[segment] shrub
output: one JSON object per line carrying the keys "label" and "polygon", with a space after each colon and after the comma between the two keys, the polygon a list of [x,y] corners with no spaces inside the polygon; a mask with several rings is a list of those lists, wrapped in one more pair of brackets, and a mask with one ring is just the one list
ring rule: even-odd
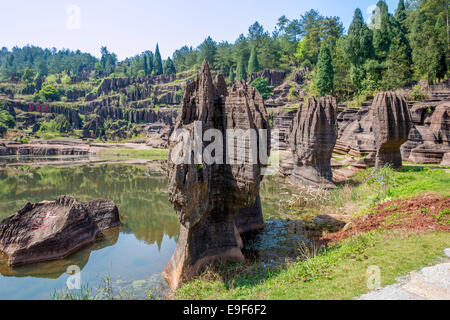
{"label": "shrub", "polygon": [[1,125],[6,128],[13,128],[15,125],[15,120],[13,116],[7,111],[5,110],[0,110],[0,125]]}
{"label": "shrub", "polygon": [[422,101],[429,98],[429,96],[419,83],[418,84],[414,86],[409,97],[409,100],[416,101]]}
{"label": "shrub", "polygon": [[59,98],[59,94],[58,92],[53,85],[49,84],[48,84],[44,86],[43,86],[41,90],[39,91],[39,95],[43,100],[50,101],[57,101]]}
{"label": "shrub", "polygon": [[68,133],[71,129],[70,123],[69,123],[64,115],[58,115],[55,119],[48,121],[44,121],[41,123],[40,132],[63,133]]}
{"label": "shrub", "polygon": [[269,81],[267,78],[259,77],[260,78],[256,78],[251,84],[252,86],[256,88],[263,98],[263,99],[267,99],[271,97],[273,94],[273,86],[271,86],[269,85]]}

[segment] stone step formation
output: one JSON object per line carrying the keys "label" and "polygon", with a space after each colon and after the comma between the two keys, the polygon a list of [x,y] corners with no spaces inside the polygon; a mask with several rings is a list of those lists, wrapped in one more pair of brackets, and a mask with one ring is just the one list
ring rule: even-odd
{"label": "stone step formation", "polygon": [[[179,241],[174,254],[165,269],[164,276],[173,290],[199,274],[205,265],[214,261],[231,259],[239,261],[245,260],[241,251],[243,245],[240,233],[258,230],[264,227],[259,195],[259,186],[262,179],[262,170],[265,165],[259,155],[256,162],[246,161],[242,164],[234,164],[224,158],[231,157],[233,161],[249,155],[251,151],[248,144],[237,142],[237,151],[232,155],[227,154],[225,147],[229,142],[225,130],[230,129],[269,129],[267,113],[261,96],[256,89],[242,82],[237,82],[228,91],[223,75],[219,74],[213,81],[208,64],[204,62],[198,74],[197,80],[187,86],[180,115],[169,142],[169,198],[173,205],[181,223]],[[201,124],[201,137],[208,129],[217,129],[221,136],[215,138],[224,142],[216,152],[223,151],[220,160],[210,164],[203,162],[195,163],[195,157],[191,157],[182,163],[175,161],[177,155],[183,157],[195,150],[195,127]],[[191,136],[188,146],[193,147],[185,153],[179,154],[177,134],[181,128]],[[257,136],[258,146],[264,144],[270,147],[270,133],[265,138]],[[203,150],[207,145],[202,139],[199,142]],[[271,150],[267,148],[267,157]]]}

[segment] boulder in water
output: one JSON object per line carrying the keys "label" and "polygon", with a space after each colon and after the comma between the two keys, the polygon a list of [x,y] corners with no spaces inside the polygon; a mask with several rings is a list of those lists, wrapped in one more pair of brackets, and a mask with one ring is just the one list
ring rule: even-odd
{"label": "boulder in water", "polygon": [[8,265],[13,266],[24,265],[60,259],[64,258],[85,246],[94,242],[97,236],[104,230],[121,226],[118,209],[112,201],[102,200],[95,200],[88,202],[80,202],[70,196],[62,196],[53,201],[46,201],[33,204],[29,203],[15,214],[0,222],[0,251],[8,256]]}

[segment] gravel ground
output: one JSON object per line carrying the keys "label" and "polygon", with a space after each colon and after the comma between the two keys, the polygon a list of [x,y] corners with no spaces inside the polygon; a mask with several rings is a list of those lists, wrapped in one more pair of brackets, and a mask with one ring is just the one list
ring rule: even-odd
{"label": "gravel ground", "polygon": [[[450,262],[448,258],[444,262],[431,267],[426,267],[419,271],[411,272],[408,276],[398,279],[398,283],[368,293],[357,298],[359,300],[450,300]],[[450,247],[444,251],[446,256],[450,258]]]}

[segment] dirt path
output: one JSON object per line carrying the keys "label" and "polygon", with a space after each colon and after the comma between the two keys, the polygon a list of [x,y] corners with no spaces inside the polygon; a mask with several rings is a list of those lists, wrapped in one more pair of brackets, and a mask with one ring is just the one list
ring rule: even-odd
{"label": "dirt path", "polygon": [[450,300],[450,248],[445,250],[445,253],[447,257],[443,262],[434,266],[423,268],[422,270],[412,272],[407,276],[401,279],[397,283],[369,293],[361,296],[357,299],[362,300]]}

